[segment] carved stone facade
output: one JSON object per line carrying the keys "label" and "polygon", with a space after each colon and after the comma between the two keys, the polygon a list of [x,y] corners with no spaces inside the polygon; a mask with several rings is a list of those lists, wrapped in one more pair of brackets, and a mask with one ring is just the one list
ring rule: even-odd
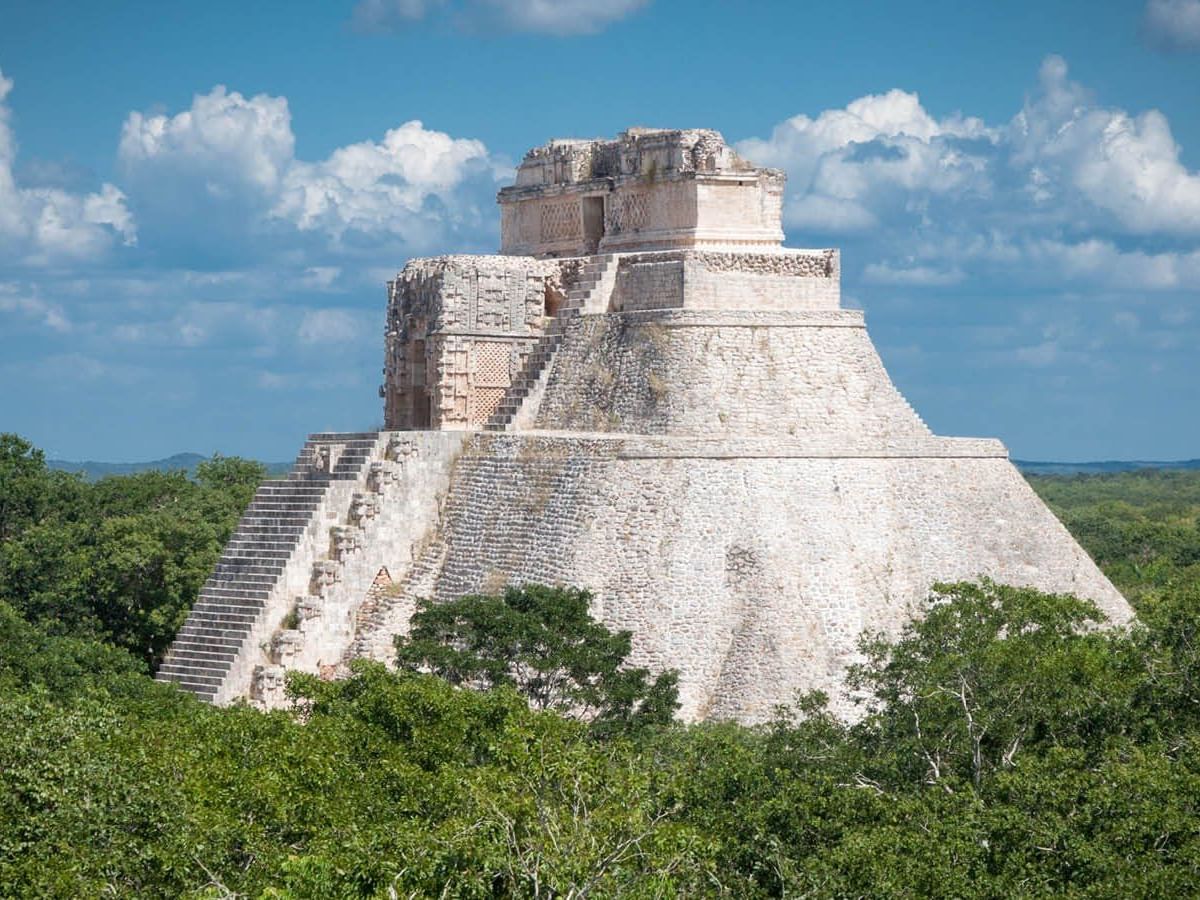
{"label": "carved stone facade", "polygon": [[481,426],[493,414],[542,329],[545,317],[554,313],[563,296],[563,266],[554,262],[503,256],[447,256],[413,261],[389,284],[384,373],[385,422],[388,429],[467,429]]}
{"label": "carved stone facade", "polygon": [[626,130],[615,140],[556,140],[528,152],[517,172],[516,184],[501,191],[501,252],[539,257],[568,257],[641,250],[704,247],[777,248],[783,240],[781,221],[784,176],[780,171],[757,168],[737,155],[716,131],[639,129]]}
{"label": "carved stone facade", "polygon": [[[338,677],[357,656],[390,661],[419,599],[442,600],[531,581],[591,588],[597,618],[633,633],[633,663],[680,671],[681,716],[761,721],[800,691],[822,689],[845,711],[844,677],[863,630],[899,633],[935,582],[986,577],[1091,598],[1114,623],[1130,619],[1131,608],[1023,480],[1000,441],[935,436],[892,383],[867,333],[863,312],[840,308],[838,251],[783,249],[776,238],[782,177],[739,160],[712,131],[629,132],[614,142],[554,142],[527,155],[515,187],[501,192],[505,250],[546,256],[452,256],[412,260],[389,287],[384,392],[387,432],[311,435],[288,479],[262,485],[158,674],[216,703],[248,697],[263,707],[283,704],[286,669]],[[729,207],[713,199],[728,189]]]}

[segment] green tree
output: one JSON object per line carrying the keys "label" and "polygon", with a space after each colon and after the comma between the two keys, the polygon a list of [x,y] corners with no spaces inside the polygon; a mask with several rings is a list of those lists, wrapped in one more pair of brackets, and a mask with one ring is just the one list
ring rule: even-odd
{"label": "green tree", "polygon": [[879,777],[933,785],[951,792],[964,782],[978,791],[989,774],[1015,766],[1018,755],[1032,746],[1053,745],[1088,747],[1094,734],[1120,732],[1129,723],[1137,662],[1128,643],[1094,629],[1102,617],[1093,603],[1072,597],[984,582],[938,585],[924,616],[908,625],[894,644],[881,636],[865,638],[860,646],[868,661],[850,670],[849,686],[865,693],[872,713],[859,728],[860,738],[887,750],[888,765],[876,766]]}
{"label": "green tree", "polygon": [[0,544],[10,539],[24,527],[38,520],[44,511],[48,498],[48,479],[43,452],[13,433],[1,433],[0,438]]}
{"label": "green tree", "polygon": [[553,709],[589,720],[597,733],[635,730],[643,726],[669,722],[677,708],[677,673],[669,670],[652,679],[648,669],[625,665],[632,646],[630,631],[612,632],[589,615],[590,591],[537,585],[509,586],[501,596],[470,595],[444,603],[421,601],[411,620],[409,635],[397,637],[397,663],[402,669],[431,672],[457,685],[486,690],[501,686],[513,686],[535,709]]}

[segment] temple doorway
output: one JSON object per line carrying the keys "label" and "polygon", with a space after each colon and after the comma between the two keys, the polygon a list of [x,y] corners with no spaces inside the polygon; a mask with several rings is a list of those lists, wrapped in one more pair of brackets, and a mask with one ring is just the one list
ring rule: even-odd
{"label": "temple doorway", "polygon": [[583,231],[585,253],[589,255],[597,254],[600,242],[604,235],[604,196],[582,198],[582,207]]}

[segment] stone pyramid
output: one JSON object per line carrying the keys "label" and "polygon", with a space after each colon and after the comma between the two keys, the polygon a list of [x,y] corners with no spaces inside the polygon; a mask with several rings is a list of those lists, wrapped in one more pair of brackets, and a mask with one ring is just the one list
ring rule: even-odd
{"label": "stone pyramid", "polygon": [[1129,606],[1024,481],[997,440],[934,436],[893,386],[867,334],[862,311],[840,308],[838,251],[782,248],[783,174],[743,161],[714,131],[631,129],[614,140],[556,140],[527,154],[512,186],[500,191],[502,255],[413,259],[389,286],[384,380],[386,431],[312,435],[288,478],[263,485],[158,674],[218,703],[246,697],[266,707],[281,704],[283,674],[292,667],[336,677],[355,656],[388,659],[419,598],[445,599],[528,581],[589,587],[605,623],[633,631],[636,663],[680,670],[681,715],[759,721],[800,690],[824,689],[836,698],[862,630],[898,632],[936,582],[982,577],[1090,598],[1116,623],[1131,617]]}

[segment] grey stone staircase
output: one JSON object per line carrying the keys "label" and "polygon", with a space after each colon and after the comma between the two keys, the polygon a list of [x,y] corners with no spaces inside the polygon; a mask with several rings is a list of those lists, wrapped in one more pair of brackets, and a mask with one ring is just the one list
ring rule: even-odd
{"label": "grey stone staircase", "polygon": [[204,699],[212,702],[241,652],[271,594],[322,503],[331,483],[358,479],[367,468],[377,441],[376,433],[322,433],[310,435],[287,478],[264,482],[247,508],[156,675],[156,680],[175,683]]}
{"label": "grey stone staircase", "polygon": [[484,429],[490,431],[509,431],[519,411],[530,394],[548,374],[550,363],[562,342],[566,330],[584,311],[593,293],[604,281],[616,259],[613,254],[594,257],[580,269],[580,279],[568,291],[565,301],[530,352],[521,371],[514,380],[497,409],[484,425]]}

